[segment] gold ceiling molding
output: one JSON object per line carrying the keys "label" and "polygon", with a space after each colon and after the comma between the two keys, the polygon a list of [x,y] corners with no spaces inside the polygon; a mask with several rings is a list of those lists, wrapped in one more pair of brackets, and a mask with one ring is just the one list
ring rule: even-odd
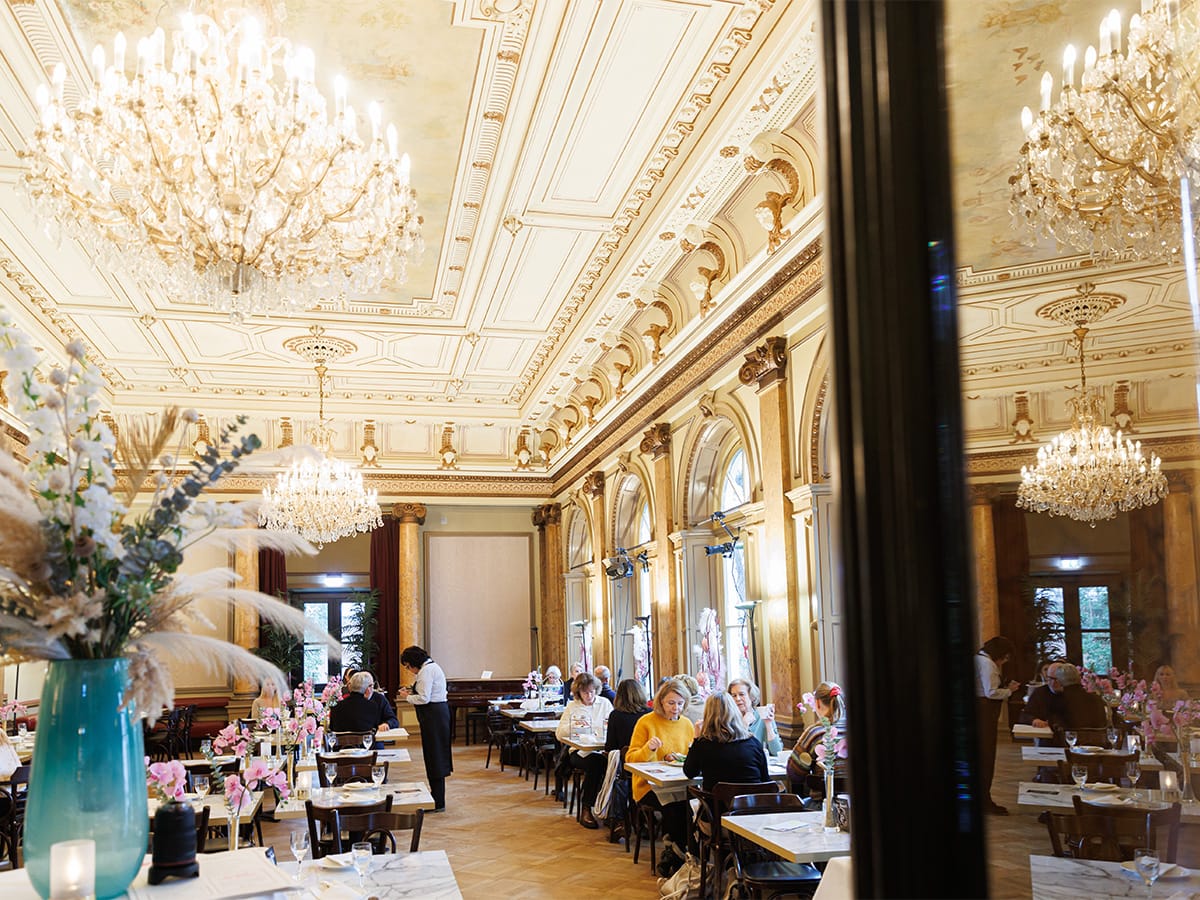
{"label": "gold ceiling molding", "polygon": [[[1010,475],[1015,479],[1019,479],[1021,467],[1029,465],[1031,460],[1031,450],[1027,448],[1007,450],[971,453],[968,449],[966,463],[967,476],[984,475]],[[1154,437],[1154,452],[1165,462],[1193,462],[1200,458],[1200,434]]]}
{"label": "gold ceiling molding", "polygon": [[705,381],[730,361],[737,358],[819,291],[825,274],[821,239],[816,239],[800,249],[757,291],[745,299],[731,315],[714,328],[687,355],[659,374],[652,386],[639,399],[636,407],[619,420],[612,421],[575,450],[573,457],[554,477],[554,495],[562,493],[582,477],[585,469],[594,468],[619,451],[622,445],[647,428],[690,394],[702,388]]}
{"label": "gold ceiling molding", "polygon": [[[540,377],[551,354],[586,301],[623,240],[665,174],[672,160],[679,156],[681,145],[694,130],[701,113],[709,107],[718,88],[731,71],[730,64],[745,47],[766,12],[776,5],[774,0],[758,0],[745,5],[693,85],[690,96],[677,108],[675,121],[665,131],[662,145],[650,158],[585,271],[575,284],[546,338],[540,344],[523,376],[509,396],[512,403],[521,403],[534,383]],[[791,86],[800,70],[816,65],[816,40],[806,35],[797,41],[799,49],[788,57],[770,80]],[[689,197],[710,197],[715,187],[731,188],[728,171],[736,167],[736,161],[720,158],[719,151],[715,160],[688,193]],[[769,107],[765,110],[750,109],[734,128],[735,136],[747,131],[746,140],[764,130],[763,119],[771,112]],[[611,321],[626,304],[614,297],[600,316]],[[668,249],[657,241],[648,252],[661,259]],[[622,289],[633,292],[637,286],[627,277]],[[676,210],[677,217],[687,214],[690,210]],[[686,220],[673,230],[681,233]],[[696,216],[686,215],[688,222]]]}

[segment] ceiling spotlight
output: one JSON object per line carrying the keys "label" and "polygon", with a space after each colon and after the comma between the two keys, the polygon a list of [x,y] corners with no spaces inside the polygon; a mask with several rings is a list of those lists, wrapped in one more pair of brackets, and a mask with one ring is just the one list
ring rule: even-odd
{"label": "ceiling spotlight", "polygon": [[627,578],[632,576],[634,572],[633,564],[624,548],[617,548],[616,555],[602,560],[606,576],[612,579]]}

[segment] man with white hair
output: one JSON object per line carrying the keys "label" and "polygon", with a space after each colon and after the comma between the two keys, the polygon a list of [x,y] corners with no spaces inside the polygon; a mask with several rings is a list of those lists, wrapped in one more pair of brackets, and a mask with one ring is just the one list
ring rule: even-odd
{"label": "man with white hair", "polygon": [[610,686],[611,672],[607,666],[599,665],[594,670],[593,674],[600,680],[601,684],[599,695],[607,700],[611,703],[615,701],[615,690]]}
{"label": "man with white hair", "polygon": [[374,679],[370,673],[361,671],[354,674],[349,680],[349,694],[333,708],[330,714],[330,730],[337,732],[364,732],[398,727],[399,723],[394,710],[382,693],[374,690]]}

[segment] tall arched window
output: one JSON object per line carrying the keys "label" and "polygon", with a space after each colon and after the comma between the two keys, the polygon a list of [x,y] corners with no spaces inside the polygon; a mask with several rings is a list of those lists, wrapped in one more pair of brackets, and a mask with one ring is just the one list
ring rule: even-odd
{"label": "tall arched window", "polygon": [[[745,550],[739,540],[733,552],[722,557],[722,585],[725,664],[727,680],[737,677],[750,678],[752,674],[750,639],[745,610],[737,608],[746,604],[745,577]],[[727,513],[738,508],[749,500],[749,479],[744,449],[738,445],[730,455],[722,471],[720,495],[720,511]]]}
{"label": "tall arched window", "polygon": [[653,538],[653,524],[648,496],[641,479],[636,474],[628,473],[618,484],[615,502],[613,543],[614,553],[617,548],[624,549],[632,564],[632,570],[627,577],[618,577],[610,581],[611,636],[614,659],[607,662],[617,677],[635,677],[637,668],[635,656],[637,617],[646,615],[649,609],[652,588],[647,566],[637,560],[638,555],[648,548]]}
{"label": "tall arched window", "polygon": [[721,484],[721,511],[726,512],[740,506],[749,500],[749,478],[744,450],[739,446],[730,456],[724,469]]}

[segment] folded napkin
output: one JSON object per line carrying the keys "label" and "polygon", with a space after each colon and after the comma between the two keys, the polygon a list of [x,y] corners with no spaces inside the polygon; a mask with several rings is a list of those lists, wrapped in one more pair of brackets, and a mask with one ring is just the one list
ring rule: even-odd
{"label": "folded napkin", "polygon": [[763,830],[768,830],[782,832],[791,832],[814,827],[812,823],[799,821],[794,822],[788,822],[765,825]]}
{"label": "folded napkin", "polygon": [[313,891],[318,900],[365,900],[369,895],[361,891],[354,885],[344,883],[321,880]]}

